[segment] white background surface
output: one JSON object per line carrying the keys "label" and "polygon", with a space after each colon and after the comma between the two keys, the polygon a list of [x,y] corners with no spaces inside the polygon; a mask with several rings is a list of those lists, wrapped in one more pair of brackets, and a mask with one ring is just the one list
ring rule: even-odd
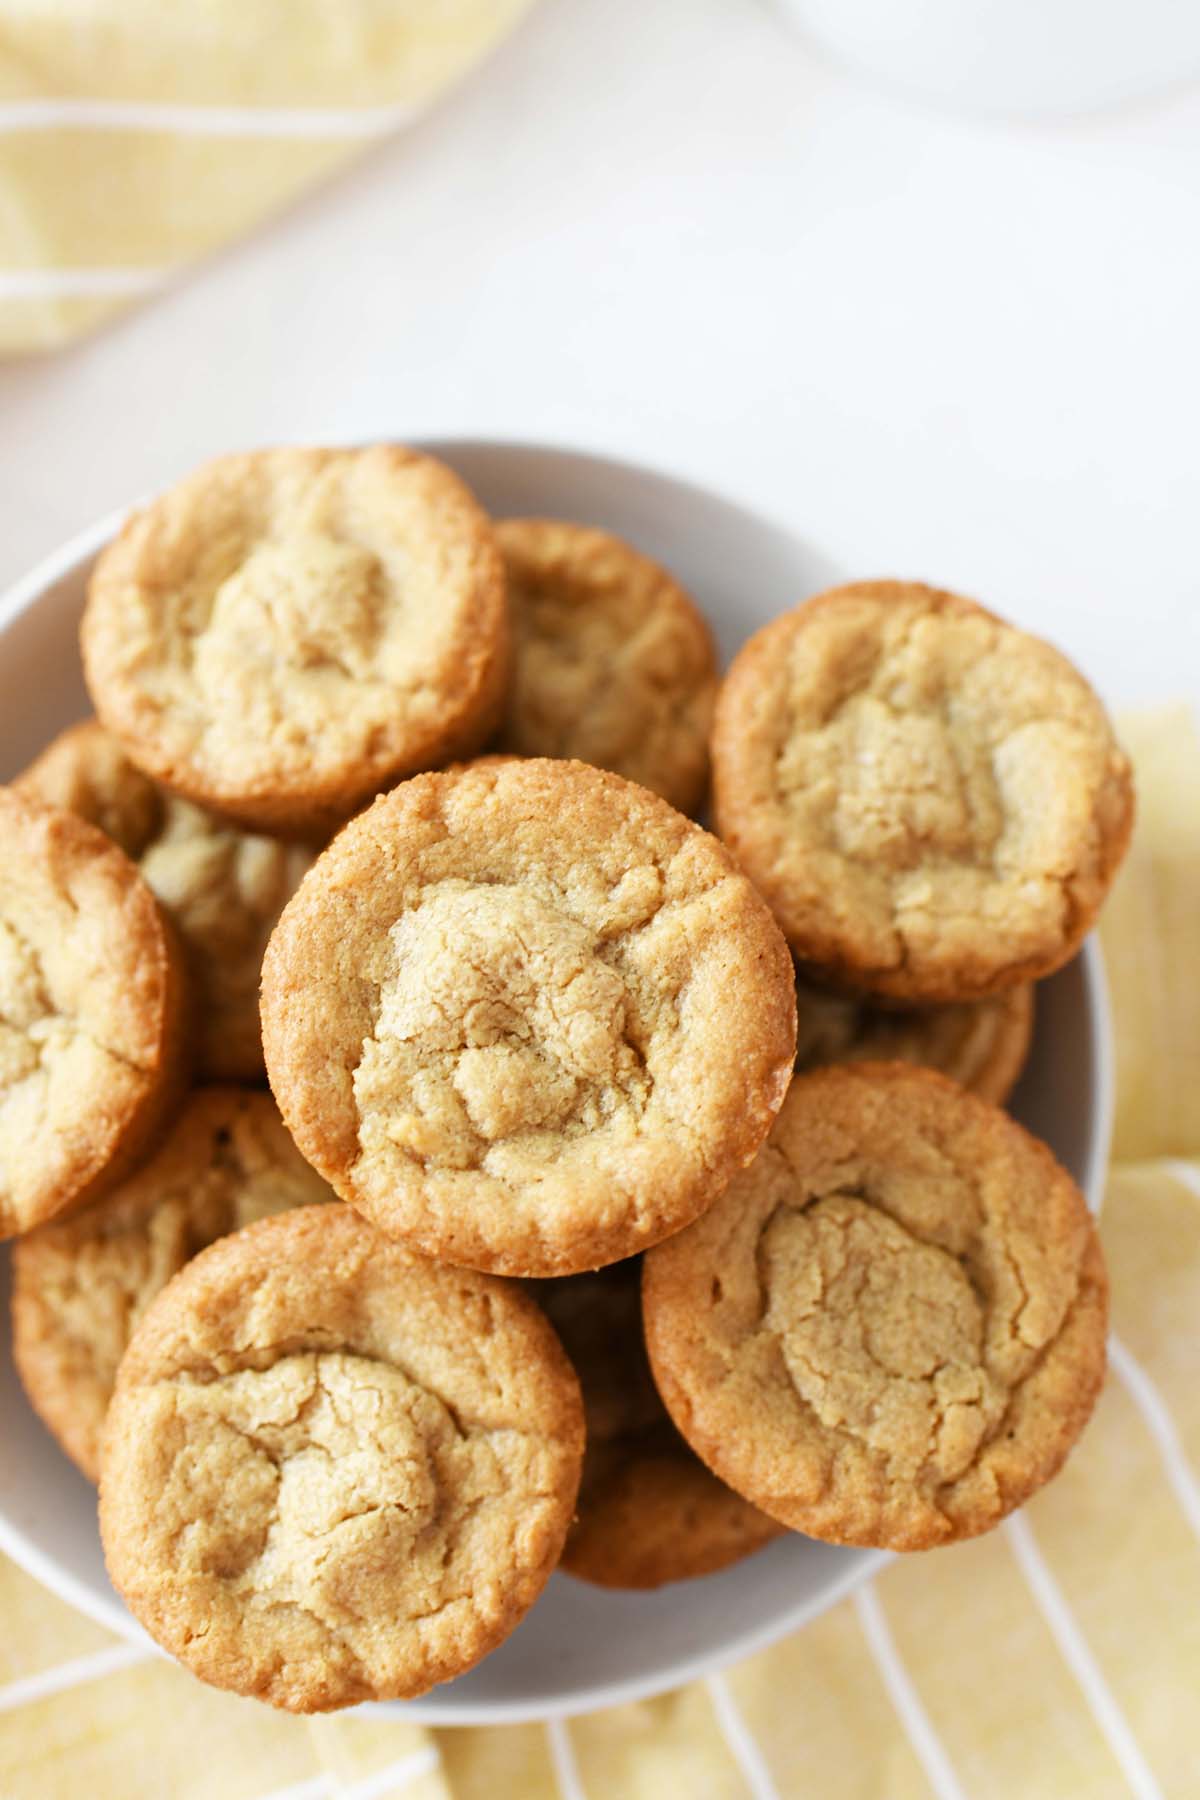
{"label": "white background surface", "polygon": [[7,582],[80,525],[223,448],[281,439],[459,432],[550,439],[639,457],[703,479],[790,522],[851,573],[913,575],[960,587],[1063,643],[1119,703],[1200,691],[1200,91],[1064,124],[972,123],[877,94],[821,62],[762,0],[546,0],[516,36],[435,114],[261,232],[93,340],[56,357],[0,367],[0,582]]}

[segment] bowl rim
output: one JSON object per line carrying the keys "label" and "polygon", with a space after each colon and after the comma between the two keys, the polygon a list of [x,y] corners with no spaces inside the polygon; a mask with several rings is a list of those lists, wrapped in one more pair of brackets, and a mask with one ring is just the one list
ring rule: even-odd
{"label": "bowl rim", "polygon": [[[452,1684],[433,1690],[433,1698],[374,1702],[349,1710],[398,1716],[417,1724],[475,1726],[530,1723],[567,1718],[652,1697],[714,1674],[790,1635],[849,1595],[894,1560],[892,1551],[857,1549],[846,1557],[844,1569],[815,1592],[719,1644],[675,1659],[662,1679],[638,1675],[581,1687],[578,1693],[535,1705],[516,1699],[456,1701],[451,1714],[441,1698]],[[661,466],[561,442],[510,437],[441,434],[412,437],[413,446],[454,464],[457,455],[505,454],[568,460],[626,478],[663,482],[694,495],[698,502],[731,508],[761,526],[795,540],[796,528],[774,514]],[[1093,932],[1083,942],[1078,956],[1092,1025],[1088,1074],[1092,1119],[1081,1189],[1093,1214],[1100,1212],[1108,1166],[1115,1109],[1115,1054],[1108,984],[1098,937]],[[120,1602],[94,1590],[62,1567],[0,1511],[0,1550],[65,1603],[149,1656],[166,1656]],[[81,574],[143,499],[106,514],[76,532],[0,594],[0,641],[9,627],[62,581]],[[326,442],[352,449],[361,441],[329,437]]]}
{"label": "bowl rim", "polygon": [[[394,441],[452,463],[456,454],[496,453],[568,460],[613,472],[619,477],[642,477],[683,489],[705,504],[734,509],[773,531],[794,539],[797,527],[773,512],[708,486],[702,479],[647,461],[548,437],[529,439],[503,434],[420,433],[404,439],[365,438],[331,433],[320,440],[323,447],[348,450]],[[135,510],[152,502],[165,489],[140,493],[122,507],[111,509],[78,529],[0,592],[0,634],[49,588],[90,562],[119,531]],[[315,442],[309,435],[275,439],[271,445],[250,448],[302,448]]]}

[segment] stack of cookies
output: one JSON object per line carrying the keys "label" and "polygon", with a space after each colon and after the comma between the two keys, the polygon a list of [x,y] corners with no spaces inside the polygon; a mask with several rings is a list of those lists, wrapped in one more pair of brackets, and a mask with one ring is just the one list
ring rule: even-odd
{"label": "stack of cookies", "polygon": [[[134,517],[95,565],[83,627],[84,666],[97,717],[63,734],[0,799],[0,1224],[16,1243],[13,1318],[17,1361],[34,1407],[100,1493],[100,1525],[112,1579],[152,1636],[204,1679],[300,1712],[416,1694],[469,1668],[513,1630],[556,1566],[608,1587],[651,1587],[723,1568],[789,1528],[835,1542],[923,1549],[990,1528],[1055,1472],[1086,1421],[1103,1378],[1107,1279],[1084,1199],[1048,1151],[1003,1112],[1033,1029],[1033,983],[1073,955],[1102,902],[1131,830],[1131,776],[1097,697],[1060,654],[956,596],[898,583],[859,584],[807,602],[751,639],[719,685],[710,631],[668,572],[603,530],[541,519],[491,522],[453,472],[423,454],[381,445],[364,451],[276,451],[222,458]],[[714,835],[697,823],[711,781]]]}

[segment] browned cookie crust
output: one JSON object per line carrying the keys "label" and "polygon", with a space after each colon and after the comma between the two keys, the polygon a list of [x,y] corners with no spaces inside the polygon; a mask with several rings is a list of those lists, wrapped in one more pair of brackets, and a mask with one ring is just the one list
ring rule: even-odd
{"label": "browned cookie crust", "polygon": [[431,1263],[384,1239],[348,1208],[317,1207],[276,1215],[220,1240],[183,1268],[144,1314],[122,1363],[104,1437],[99,1519],[110,1576],[135,1615],[159,1643],[206,1681],[300,1713],[332,1709],[363,1700],[415,1696],[471,1667],[511,1631],[539,1594],[559,1555],[578,1489],[584,1423],[578,1384],[550,1325],[531,1298],[494,1278]]}
{"label": "browned cookie crust", "polygon": [[176,927],[190,973],[195,1067],[201,1078],[255,1082],[264,1076],[258,1001],[262,957],[272,927],[315,853],[303,846],[243,831],[160,787],[131,762],[119,742],[96,721],[86,721],[61,733],[16,782],[17,789],[86,818],[106,832],[134,862]]}
{"label": "browned cookie crust", "polygon": [[533,1290],[547,1311],[580,1377],[587,1423],[587,1446],[575,1521],[568,1536],[561,1566],[575,1576],[610,1588],[645,1589],[714,1572],[755,1551],[780,1533],[781,1527],[718,1480],[690,1450],[673,1425],[654,1386],[645,1352],[640,1303],[640,1261],[631,1259],[601,1271],[541,1284]]}
{"label": "browned cookie crust", "polygon": [[194,1092],[154,1156],[106,1197],[63,1221],[55,1221],[21,1238],[14,1247],[12,1311],[15,1362],[32,1405],[87,1478],[99,1479],[101,1433],[121,1357],[141,1314],[174,1273],[202,1248],[234,1229],[287,1208],[335,1198],[295,1147],[269,1095],[230,1088],[210,1088]]}
{"label": "browned cookie crust", "polygon": [[1034,984],[1012,988],[987,1000],[913,1008],[874,1004],[869,997],[834,994],[801,982],[798,993],[798,1073],[819,1067],[862,1061],[900,1061],[936,1069],[988,1101],[1000,1106],[1008,1099],[1025,1065],[1032,1038],[1034,1011]]}
{"label": "browned cookie crust", "polygon": [[1104,1377],[1108,1285],[1098,1238],[1081,1194],[1048,1151],[1007,1116],[930,1071],[882,1064],[821,1071],[796,1080],[765,1149],[702,1220],[645,1257],[644,1304],[648,1348],[658,1387],[684,1437],[723,1479],[786,1524],[827,1541],[911,1550],[962,1539],[990,1528],[1056,1473],[1089,1417]]}
{"label": "browned cookie crust", "polygon": [[708,773],[708,737],[717,684],[715,651],[709,627],[689,596],[666,570],[617,537],[596,528],[542,519],[513,519],[497,523],[497,535],[507,568],[515,647],[514,675],[502,745],[520,755],[573,758],[611,770],[652,790],[686,813],[694,812],[704,798]]}
{"label": "browned cookie crust", "polygon": [[346,1201],[426,1254],[516,1276],[572,1273],[626,1257],[695,1218],[758,1149],[783,1098],[795,1051],[794,983],[788,951],[762,902],[719,843],[643,788],[579,763],[538,760],[495,761],[415,778],[387,794],[339,835],[306,877],[273,934],[262,973],[264,1046],[272,1088],[300,1148]]}
{"label": "browned cookie crust", "polygon": [[1051,972],[1071,957],[1094,919],[1126,849],[1133,819],[1132,775],[1099,699],[1062,654],[958,596],[915,584],[872,582],[836,589],[804,604],[753,636],[735,659],[718,697],[713,739],[714,804],[718,830],[772,907],[796,954],[851,985],[907,1001],[954,1001],[978,998]]}
{"label": "browned cookie crust", "polygon": [[128,858],[98,829],[73,815],[43,806],[9,788],[0,788],[0,1189],[0,1237],[16,1235],[98,1194],[128,1169],[145,1148],[175,1094],[181,1074],[184,997],[180,954],[155,898]]}
{"label": "browned cookie crust", "polygon": [[503,568],[490,523],[458,476],[432,458],[395,445],[359,450],[281,449],[227,456],[209,463],[132,518],[95,564],[82,631],[84,670],[97,712],[142,769],[189,799],[256,830],[319,836],[396,778],[476,749],[499,722],[508,678],[508,625]]}

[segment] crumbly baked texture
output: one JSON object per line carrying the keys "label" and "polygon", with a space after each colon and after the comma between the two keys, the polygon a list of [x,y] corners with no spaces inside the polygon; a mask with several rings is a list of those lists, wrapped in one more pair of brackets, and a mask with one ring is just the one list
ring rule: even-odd
{"label": "crumbly baked texture", "polygon": [[783,1523],[827,1541],[913,1551],[988,1530],[1057,1472],[1089,1416],[1104,1379],[1108,1285],[1099,1241],[1081,1193],[1048,1151],[1006,1115],[931,1071],[877,1063],[798,1077],[765,1149],[704,1218],[645,1258],[643,1300],[649,1353],[658,1387],[684,1437],[721,1477]]}
{"label": "crumbly baked texture", "polygon": [[907,1001],[975,999],[1050,972],[1071,957],[1095,917],[1127,845],[1133,820],[1133,776],[1096,694],[1062,654],[956,595],[914,584],[874,581],[837,589],[805,603],[753,636],[736,657],[718,697],[713,737],[714,806],[718,830],[772,907],[796,955],[851,985]]}
{"label": "crumbly baked texture", "polygon": [[781,1526],[719,1481],[686,1445],[667,1414],[651,1377],[642,1332],[639,1259],[630,1259],[603,1270],[535,1285],[533,1291],[545,1308],[581,1380],[588,1439],[576,1514],[563,1552],[561,1568],[583,1579],[610,1588],[646,1589],[715,1572],[751,1553],[781,1533]]}
{"label": "crumbly baked texture", "polygon": [[68,813],[46,807],[9,788],[0,788],[0,1180],[0,1237],[12,1236],[96,1195],[121,1176],[146,1146],[178,1089],[182,1068],[184,990],[180,955],[172,933],[149,888],[127,857],[96,827]]}
{"label": "crumbly baked texture", "polygon": [[303,846],[244,831],[160,787],[133,764],[117,739],[94,719],[63,731],[14,784],[18,789],[90,820],[114,839],[136,865],[175,925],[188,965],[193,1003],[193,1057],[198,1075],[209,1080],[257,1081],[264,1077],[258,997],[262,958],[271,928],[316,853]]}
{"label": "crumbly baked texture", "polygon": [[507,569],[515,648],[514,674],[501,746],[523,755],[574,758],[616,772],[651,789],[684,812],[694,812],[705,796],[708,773],[708,738],[717,684],[715,651],[710,630],[690,597],[666,570],[617,537],[596,528],[550,520],[522,518],[498,522],[497,534]]}
{"label": "crumbly baked texture", "polygon": [[12,1324],[15,1362],[31,1403],[62,1446],[89,1480],[98,1480],[101,1433],[121,1357],[143,1312],[173,1274],[210,1242],[257,1219],[293,1207],[335,1199],[331,1191],[296,1149],[269,1094],[216,1086],[194,1092],[154,1156],[108,1196],[66,1220],[52,1222],[18,1240],[13,1250]]}
{"label": "crumbly baked texture", "polygon": [[227,456],[206,465],[130,520],[95,565],[82,630],[83,667],[97,712],[141,768],[184,796],[256,830],[319,835],[404,774],[471,752],[500,721],[508,674],[508,626],[503,567],[489,521],[457,476],[436,460],[396,445],[360,450],[282,449]]}
{"label": "crumbly baked texture", "polygon": [[702,1211],[762,1142],[785,1092],[795,1048],[794,982],[788,951],[762,902],[720,843],[641,787],[579,763],[535,759],[492,762],[413,778],[347,825],[306,876],[271,938],[263,969],[262,1015],[268,1076],[299,1147],[339,1193],[388,1232],[451,1262],[516,1275],[567,1274],[619,1259],[672,1232]]}
{"label": "crumbly baked texture", "polygon": [[798,992],[798,1073],[828,1065],[864,1061],[899,1061],[934,1068],[990,1102],[1001,1105],[1008,1099],[1025,1065],[1032,1038],[1034,1011],[1034,985],[1024,984],[982,1001],[911,1008],[875,1005],[868,997],[831,993],[801,982]]}
{"label": "crumbly baked texture", "polygon": [[511,1631],[539,1593],[557,1560],[572,1513],[584,1444],[579,1386],[549,1323],[529,1296],[497,1279],[431,1263],[386,1240],[348,1208],[322,1206],[279,1214],[218,1241],[178,1273],[143,1316],[122,1362],[104,1436],[99,1519],[110,1576],[153,1638],[207,1681],[297,1712],[333,1709],[363,1700],[413,1696],[468,1669]]}

